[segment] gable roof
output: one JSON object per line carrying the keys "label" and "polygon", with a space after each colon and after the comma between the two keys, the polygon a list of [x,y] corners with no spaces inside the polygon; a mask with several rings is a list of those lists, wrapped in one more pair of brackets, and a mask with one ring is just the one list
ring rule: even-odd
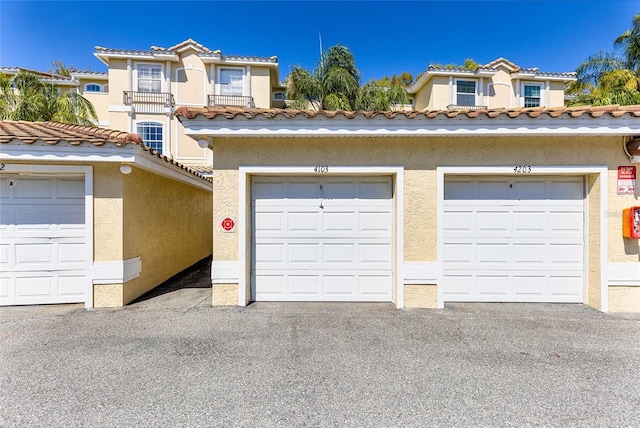
{"label": "gable roof", "polygon": [[[78,147],[89,144],[94,147],[128,147],[135,146],[148,155],[164,161],[172,167],[180,169],[203,180],[210,181],[199,171],[182,164],[144,145],[142,139],[136,134],[102,128],[56,122],[0,121],[0,144],[17,144],[34,146],[45,144],[53,153],[57,150],[65,150],[70,146]],[[1,153],[5,154],[6,150],[4,148]]]}
{"label": "gable roof", "polygon": [[417,93],[427,82],[431,77],[436,75],[457,76],[468,76],[487,77],[496,74],[500,68],[504,68],[515,79],[519,78],[538,79],[548,79],[565,82],[570,82],[576,80],[576,72],[542,72],[537,68],[523,68],[505,58],[501,57],[481,66],[477,70],[473,70],[462,68],[455,68],[437,67],[430,65],[420,78],[407,89],[408,93],[413,94]]}

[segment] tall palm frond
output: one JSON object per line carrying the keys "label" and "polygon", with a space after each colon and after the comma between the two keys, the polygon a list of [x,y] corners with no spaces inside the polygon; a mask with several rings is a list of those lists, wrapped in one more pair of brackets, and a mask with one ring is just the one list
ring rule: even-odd
{"label": "tall palm frond", "polygon": [[636,14],[633,18],[632,23],[632,28],[626,31],[617,38],[614,42],[614,46],[617,48],[622,48],[625,53],[625,58],[626,62],[625,67],[637,73],[640,72],[640,14]]}

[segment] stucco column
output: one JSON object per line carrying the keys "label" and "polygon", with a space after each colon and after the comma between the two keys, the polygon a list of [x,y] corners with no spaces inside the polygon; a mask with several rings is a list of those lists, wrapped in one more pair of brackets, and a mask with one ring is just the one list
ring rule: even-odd
{"label": "stucco column", "polygon": [[245,96],[251,96],[252,92],[251,83],[251,67],[249,64],[246,68],[246,82],[245,89],[246,93]]}
{"label": "stucco column", "polygon": [[127,61],[126,65],[127,75],[127,89],[128,91],[132,91],[132,62],[130,58],[128,58]]}

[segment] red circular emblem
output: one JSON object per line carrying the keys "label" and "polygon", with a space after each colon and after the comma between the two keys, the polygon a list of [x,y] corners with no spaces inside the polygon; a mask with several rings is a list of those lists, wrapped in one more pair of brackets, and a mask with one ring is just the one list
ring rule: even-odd
{"label": "red circular emblem", "polygon": [[221,221],[221,226],[225,231],[229,231],[233,229],[235,225],[234,221],[230,218],[226,218]]}

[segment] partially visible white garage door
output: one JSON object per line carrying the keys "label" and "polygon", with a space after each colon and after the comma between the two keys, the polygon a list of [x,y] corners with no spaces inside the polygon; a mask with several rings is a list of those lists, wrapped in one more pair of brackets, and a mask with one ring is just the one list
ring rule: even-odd
{"label": "partially visible white garage door", "polygon": [[0,305],[40,304],[80,302],[85,301],[86,261],[91,254],[86,247],[85,228],[85,192],[83,176],[14,176],[0,176]]}
{"label": "partially visible white garage door", "polygon": [[329,178],[321,180],[310,178],[255,178],[252,184],[252,241],[253,250],[252,273],[252,299],[258,301],[392,301],[392,255],[393,205],[391,177],[374,178]]}
{"label": "partially visible white garage door", "polygon": [[452,178],[445,179],[443,281],[444,301],[515,302],[582,302],[584,279],[584,195],[582,178]]}

